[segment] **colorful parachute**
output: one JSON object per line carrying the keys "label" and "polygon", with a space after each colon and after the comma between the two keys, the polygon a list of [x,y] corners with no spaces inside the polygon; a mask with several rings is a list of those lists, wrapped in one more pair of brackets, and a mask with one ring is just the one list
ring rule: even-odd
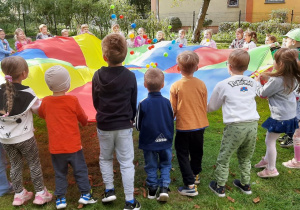
{"label": "colorful parachute", "polygon": [[[69,71],[71,78],[71,85],[68,94],[76,95],[91,121],[95,121],[95,111],[92,104],[91,89],[91,82],[94,72],[102,66],[108,64],[102,59],[101,40],[94,36],[89,34],[84,34],[66,38],[64,37],[56,37],[44,40],[38,40],[31,44],[26,45],[12,56],[20,56],[26,59],[30,69],[29,76],[22,84],[30,86],[34,90],[38,97],[42,98],[51,94],[44,80],[44,74],[47,69],[54,65],[62,65]],[[148,93],[143,81],[144,73],[149,65],[155,65],[165,73],[165,86],[161,91],[164,96],[169,98],[169,92],[171,84],[181,78],[181,74],[177,71],[176,59],[177,55],[186,50],[195,51],[200,57],[199,70],[195,72],[194,76],[204,81],[207,87],[209,98],[216,83],[228,77],[229,77],[226,65],[227,58],[232,50],[227,49],[219,50],[199,45],[178,47],[180,46],[169,41],[164,41],[153,45],[155,47],[150,50],[148,49],[149,45],[145,45],[141,47],[129,49],[124,65],[135,73],[138,85],[138,102],[146,97]],[[254,49],[249,52],[251,58],[249,68],[245,74],[249,75],[256,71],[264,71],[272,66],[272,57],[268,46],[263,46]],[[3,75],[1,71],[0,82],[4,82]],[[134,53],[129,53],[134,50]]]}

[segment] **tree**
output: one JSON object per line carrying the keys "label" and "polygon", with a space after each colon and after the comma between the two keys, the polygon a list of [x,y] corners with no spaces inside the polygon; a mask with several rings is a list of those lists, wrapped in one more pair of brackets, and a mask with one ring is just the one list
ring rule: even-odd
{"label": "tree", "polygon": [[151,7],[151,0],[129,0],[129,2],[131,5],[135,5],[137,9],[138,12],[145,18],[146,15],[149,11],[150,13]]}
{"label": "tree", "polygon": [[203,28],[203,25],[207,11],[209,6],[210,0],[203,0],[202,5],[200,9],[199,14],[198,13],[196,24],[193,33],[192,40],[195,44],[195,42],[199,42],[202,28]]}

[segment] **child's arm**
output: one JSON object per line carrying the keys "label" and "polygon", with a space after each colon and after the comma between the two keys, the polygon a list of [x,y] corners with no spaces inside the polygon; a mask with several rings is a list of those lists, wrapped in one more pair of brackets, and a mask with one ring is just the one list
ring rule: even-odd
{"label": "child's arm", "polygon": [[135,47],[139,47],[138,40],[139,36],[136,36],[134,40],[134,45]]}
{"label": "child's arm", "polygon": [[84,111],[80,105],[78,100],[76,96],[75,99],[76,97],[76,108],[77,118],[78,120],[81,124],[83,126],[87,125],[88,119],[88,118]]}
{"label": "child's arm", "polygon": [[136,128],[139,132],[140,131],[143,117],[144,113],[143,115],[142,107],[141,103],[139,103],[136,117]]}
{"label": "child's arm", "polygon": [[173,117],[175,118],[177,113],[177,94],[175,89],[173,85],[172,84],[170,91],[170,101],[173,111],[173,115],[174,113]]}
{"label": "child's arm", "polygon": [[211,47],[217,49],[216,42],[213,40],[209,41],[211,42]]}
{"label": "child's arm", "polygon": [[256,82],[257,80],[257,85],[256,94],[260,97],[264,97],[262,98],[269,97],[270,97],[278,92],[278,87],[279,87],[283,85],[278,79],[276,81],[276,77],[271,77],[268,81],[263,87],[260,82],[260,77],[261,76],[255,78]]}
{"label": "child's arm", "polygon": [[188,39],[184,39],[184,41],[183,45],[187,46],[188,45],[187,40]]}
{"label": "child's arm", "polygon": [[234,39],[229,47],[229,49],[234,49],[234,45],[235,41]]}
{"label": "child's arm", "polygon": [[0,53],[6,54],[10,54],[11,52],[12,51],[4,50],[4,47],[2,43],[0,45],[1,46],[0,49]]}
{"label": "child's arm", "polygon": [[132,118],[131,119],[133,122],[136,115],[136,111],[137,97],[137,85],[136,78],[134,75],[134,88],[132,92],[131,99],[131,103],[133,114]]}
{"label": "child's arm", "polygon": [[44,105],[42,101],[41,104],[38,110],[38,113],[39,117],[45,119],[44,110]]}
{"label": "child's arm", "polygon": [[218,110],[222,105],[223,103],[223,98],[219,91],[218,84],[214,89],[209,102],[207,107],[207,111],[210,112]]}
{"label": "child's arm", "polygon": [[97,76],[98,78],[98,74],[99,74],[97,70],[94,74],[92,81],[92,93],[93,105],[96,111],[97,111],[98,107],[98,92],[96,87],[96,83],[95,81]]}
{"label": "child's arm", "polygon": [[37,97],[37,99],[33,105],[32,105],[31,109],[33,113],[38,114],[40,113],[38,111],[41,104],[40,98],[39,100]]}

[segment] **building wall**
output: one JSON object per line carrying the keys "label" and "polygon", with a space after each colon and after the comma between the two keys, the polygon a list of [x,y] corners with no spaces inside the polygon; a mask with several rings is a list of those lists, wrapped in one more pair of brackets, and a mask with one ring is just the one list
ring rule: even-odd
{"label": "building wall", "polygon": [[[172,16],[179,17],[184,27],[185,26],[193,26],[193,12],[195,12],[194,20],[196,21],[202,4],[202,0],[185,0],[177,4],[179,5],[174,5],[174,0],[151,0],[151,10],[155,12],[159,11],[159,18],[162,19],[167,18]],[[207,19],[211,19],[213,21],[212,26],[218,26],[220,22],[229,21],[238,21],[239,17],[239,11],[241,10],[242,15],[240,20],[245,21],[246,4],[246,0],[239,0],[239,6],[235,8],[236,7],[227,7],[227,0],[211,0],[207,13]]]}

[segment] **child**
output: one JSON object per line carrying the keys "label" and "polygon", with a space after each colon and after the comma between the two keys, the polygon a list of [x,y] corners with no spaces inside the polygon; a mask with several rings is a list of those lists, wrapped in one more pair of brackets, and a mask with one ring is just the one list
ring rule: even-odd
{"label": "child", "polygon": [[300,61],[300,28],[295,28],[297,29],[294,29],[290,31],[285,35],[283,36],[286,37],[286,47],[290,49],[294,49],[294,50],[298,51],[298,58]]}
{"label": "child", "polygon": [[125,197],[126,200],[124,210],[131,209],[139,210],[141,206],[139,202],[134,197],[134,175],[135,171],[133,163],[134,156],[134,152],[132,134],[132,125],[136,112],[137,88],[137,84],[135,74],[123,66],[122,63],[125,59],[127,54],[127,46],[125,38],[119,34],[108,34],[102,41],[102,50],[104,60],[108,63],[108,67],[103,67],[95,72],[92,81],[92,90],[93,104],[97,112],[96,116],[97,124],[97,130],[100,147],[100,167],[105,187],[105,193],[102,202],[109,202],[115,200],[116,198],[113,180],[114,175],[113,170],[113,152],[115,149],[117,159],[120,164]]}
{"label": "child", "polygon": [[182,44],[186,46],[187,46],[187,39],[185,37],[186,33],[184,29],[180,29],[182,30],[179,30],[179,38],[176,39],[176,43]]}
{"label": "child", "polygon": [[170,100],[174,113],[174,117],[176,117],[176,128],[175,147],[184,185],[183,187],[179,187],[178,191],[181,195],[194,196],[198,195],[197,187],[194,185],[200,183],[199,174],[202,170],[203,142],[203,136],[205,128],[209,125],[206,112],[207,108],[207,90],[204,82],[193,76],[194,72],[198,70],[199,58],[195,52],[189,51],[185,51],[177,56],[177,69],[182,73],[182,79],[172,84],[170,91]]}
{"label": "child", "polygon": [[283,37],[282,42],[281,48],[286,48],[286,38],[284,38]]}
{"label": "child", "polygon": [[145,34],[146,36],[145,29],[143,28],[139,28],[138,31],[138,36],[135,37],[134,44],[135,47],[139,47],[143,45],[148,44],[147,42],[147,38],[144,38]]}
{"label": "child", "polygon": [[223,121],[226,125],[223,132],[223,136],[220,151],[217,160],[215,173],[214,173],[216,181],[211,181],[209,187],[218,197],[225,197],[225,185],[228,178],[230,158],[236,150],[241,174],[241,180],[234,180],[233,184],[245,194],[251,194],[250,181],[251,159],[255,148],[257,133],[257,128],[259,117],[256,108],[256,103],[255,99],[256,95],[256,82],[251,78],[242,74],[247,70],[250,59],[248,52],[242,49],[236,49],[229,55],[227,67],[231,77],[220,82],[215,86],[208,105],[208,112],[217,111],[222,105]]}
{"label": "child", "polygon": [[65,208],[67,205],[65,196],[67,191],[68,182],[67,177],[68,169],[68,165],[72,165],[74,176],[81,194],[80,199],[77,201],[82,204],[92,204],[98,202],[92,197],[88,174],[88,169],[85,161],[81,143],[78,121],[84,126],[87,124],[87,117],[80,105],[78,99],[74,96],[64,94],[70,89],[70,76],[67,70],[60,65],[50,67],[45,73],[45,80],[49,88],[53,92],[53,96],[48,96],[44,98],[39,109],[39,116],[46,120],[49,138],[49,149],[55,174],[55,184],[56,188],[54,193],[56,196],[56,208],[58,209]]}
{"label": "child", "polygon": [[5,159],[6,154],[0,142],[0,197],[8,193],[13,193],[12,185],[10,183],[7,178],[6,169],[6,157]]}
{"label": "child", "polygon": [[87,34],[95,35],[89,31],[89,27],[88,24],[82,24],[81,27],[81,29],[79,33],[80,34],[89,33]]}
{"label": "child", "polygon": [[17,28],[15,31],[15,35],[14,37],[16,41],[15,44],[15,49],[18,50],[23,46],[28,44],[32,42],[33,41],[29,38],[27,38],[24,32],[21,28]]}
{"label": "child", "polygon": [[265,40],[265,44],[270,46],[271,53],[272,52],[275,50],[276,50],[280,49],[280,45],[277,41],[276,37],[272,35],[268,34],[267,33]]}
{"label": "child", "polygon": [[3,29],[0,29],[0,61],[1,61],[6,57],[7,57],[11,54],[15,52],[13,49],[11,49],[8,42],[5,38],[5,33]]}
{"label": "child", "polygon": [[134,31],[129,31],[128,36],[130,38],[126,40],[127,44],[127,47],[130,48],[134,48],[135,47],[134,43],[135,37],[134,39],[135,35],[134,37]]}
{"label": "child", "polygon": [[[258,176],[263,178],[268,177],[274,177],[279,175],[279,174],[276,168],[276,140],[280,135],[282,133],[287,133],[291,138],[298,126],[298,121],[296,115],[296,100],[293,91],[300,82],[299,69],[296,58],[297,52],[294,50],[283,48],[278,50],[275,54],[274,68],[277,72],[268,72],[263,74],[265,80],[269,81],[263,86],[259,83],[261,75],[255,78],[258,84],[257,93],[260,97],[268,97],[269,104],[271,115],[262,125],[267,131],[265,142],[267,147],[265,155],[259,163],[254,166],[257,168],[266,168],[262,171],[257,173]],[[265,76],[270,76],[269,79]]]}
{"label": "child", "polygon": [[164,32],[162,31],[158,31],[156,34],[157,43],[165,40],[164,37]]}
{"label": "child", "polygon": [[244,33],[242,28],[238,28],[236,31],[236,39],[234,39],[229,47],[231,49],[243,48],[244,43],[243,34]]}
{"label": "child", "polygon": [[119,24],[113,24],[112,27],[112,33],[115,33],[120,34],[125,37],[123,32],[119,30],[121,29],[120,28]]}
{"label": "child", "polygon": [[[243,48],[246,49],[250,50],[254,48],[256,48],[256,44],[255,44],[257,41],[257,37],[256,32],[255,32],[248,30],[244,32],[244,41],[245,39],[244,43]],[[255,42],[252,41],[253,38]]]}
{"label": "child", "polygon": [[[160,90],[164,85],[164,73],[159,69],[153,68],[155,69],[149,68],[144,75],[144,85],[149,91],[148,97],[139,103],[137,115],[136,126],[137,130],[140,131],[139,138],[139,148],[143,150],[145,161],[145,170],[147,174],[146,182],[148,187],[148,199],[155,199],[158,188],[160,188],[157,200],[162,201],[167,201],[169,197],[168,192],[168,188],[171,181],[170,176],[170,171],[172,167],[171,161],[172,159],[172,145],[174,129],[173,111],[169,100],[165,98],[161,95]],[[157,173],[158,169],[161,173],[160,178],[157,177]]]}
{"label": "child", "polygon": [[45,24],[41,24],[39,27],[39,29],[40,33],[37,34],[36,39],[36,40],[41,39],[46,39],[52,37],[52,36],[47,30],[47,26]]}
{"label": "child", "polygon": [[206,46],[217,49],[217,48],[216,44],[214,40],[212,40],[212,30],[210,29],[208,29],[204,31],[204,37],[200,44],[201,45]]}
{"label": "child", "polygon": [[0,128],[0,141],[9,158],[11,165],[10,176],[15,193],[12,205],[15,206],[20,206],[32,198],[33,194],[32,192],[28,192],[23,186],[22,181],[23,158],[26,158],[29,166],[31,177],[36,193],[33,203],[39,205],[41,205],[52,200],[52,194],[49,193],[43,183],[43,179],[40,161],[39,158],[39,153],[34,135],[33,117],[32,112],[37,113],[40,105],[40,101],[35,95],[32,89],[21,84],[28,76],[29,71],[28,66],[25,60],[18,56],[13,56],[4,59],[1,63],[1,67],[2,71],[5,75],[6,83],[1,85],[0,96],[4,101],[0,105]]}
{"label": "child", "polygon": [[69,37],[69,30],[67,29],[63,29],[61,32],[61,36],[64,37]]}

